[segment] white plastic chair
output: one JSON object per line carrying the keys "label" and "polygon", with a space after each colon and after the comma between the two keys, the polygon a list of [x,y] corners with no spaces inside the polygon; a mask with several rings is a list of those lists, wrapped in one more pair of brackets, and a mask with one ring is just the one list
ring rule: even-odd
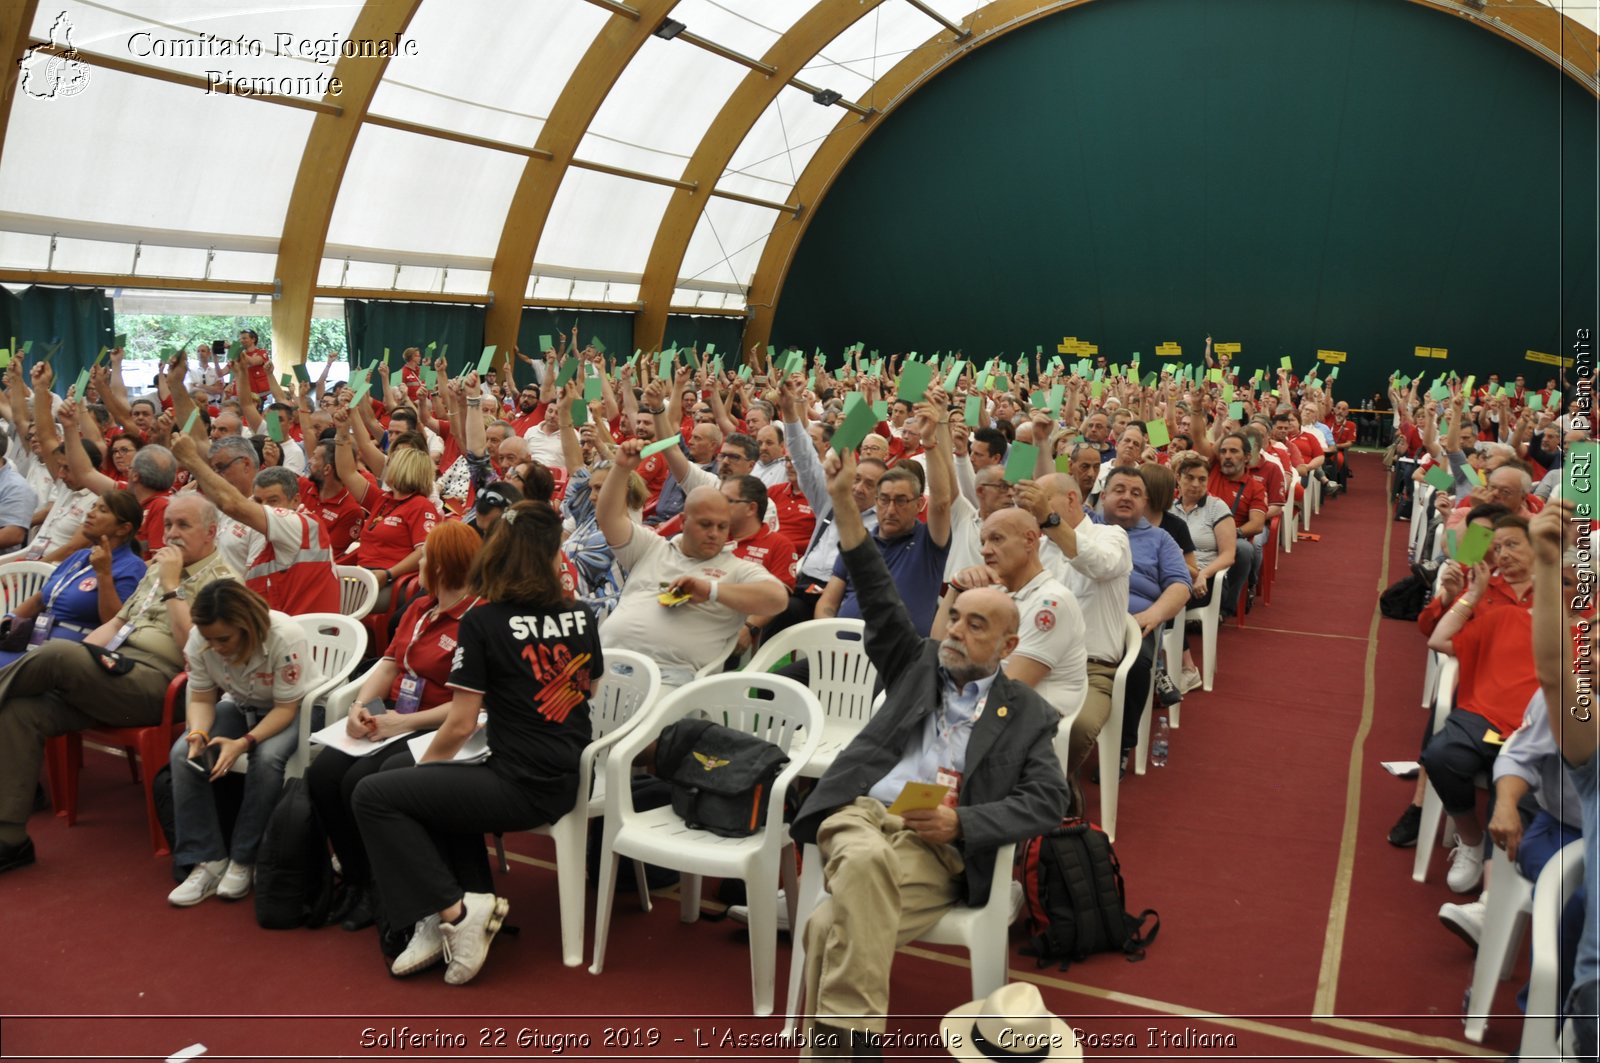
{"label": "white plastic chair", "polygon": [[[1110,840],[1115,841],[1118,807],[1121,742],[1128,677],[1142,647],[1142,635],[1136,621],[1130,615],[1125,618],[1125,643],[1124,654],[1115,674],[1111,698],[1111,711],[1097,738],[1100,775],[1099,791],[1100,809],[1100,825]],[[1147,694],[1144,716],[1148,718],[1153,698]]]}
{"label": "white plastic chair", "polygon": [[1293,545],[1296,539],[1298,528],[1296,505],[1296,486],[1297,480],[1291,467],[1288,474],[1290,478],[1286,491],[1287,495],[1280,523],[1280,545],[1286,554],[1292,553]]}
{"label": "white plastic chair", "polygon": [[335,570],[340,582],[340,606],[343,613],[351,618],[359,620],[370,614],[378,599],[380,591],[374,572],[358,566],[336,565]]}
{"label": "white plastic chair", "polygon": [[[1424,786],[1424,796],[1412,877],[1418,883],[1427,881],[1433,849],[1439,844],[1441,827],[1446,819],[1441,799],[1432,785]],[[1431,734],[1437,734],[1443,727],[1453,706],[1453,700],[1459,675],[1459,661],[1453,656],[1441,654],[1435,693]]]}
{"label": "white plastic chair", "polygon": [[[589,819],[604,814],[606,792],[605,753],[646,717],[661,690],[661,675],[655,663],[644,654],[608,648],[605,652],[606,675],[598,682],[590,698],[592,740],[579,757],[578,793],[591,795],[555,823],[533,828],[530,833],[548,835],[555,845],[564,965],[574,968],[582,964],[585,911],[586,860]],[[646,912],[651,908],[644,861],[634,860],[637,893]],[[596,776],[597,764],[603,773]]]}
{"label": "white plastic chair", "polygon": [[[594,953],[591,974],[603,972],[619,857],[680,870],[681,921],[696,922],[699,916],[701,875],[743,879],[748,897],[754,1015],[769,1016],[773,1010],[777,923],[777,897],[781,879],[789,902],[792,927],[797,889],[790,841],[781,817],[788,788],[815,751],[821,737],[823,712],[814,695],[792,679],[741,672],[697,680],[667,695],[614,746],[606,764],[605,823],[601,856]],[[774,743],[792,758],[773,783],[763,830],[748,838],[728,838],[688,827],[669,806],[643,811],[634,810],[630,782],[632,760],[668,725],[697,714]]]}
{"label": "white plastic chair", "polygon": [[286,767],[286,778],[302,776],[311,758],[310,736],[313,730],[313,709],[318,700],[345,686],[359,661],[366,646],[367,634],[359,619],[332,613],[307,613],[293,617],[306,632],[312,658],[324,678],[303,700],[301,711],[298,716],[299,742]]}
{"label": "white plastic chair", "polygon": [[[1563,1059],[1560,1028],[1554,1016],[1559,1015],[1561,1002],[1558,995],[1561,975],[1560,940],[1559,925],[1562,911],[1582,881],[1584,869],[1583,843],[1581,839],[1570,843],[1552,857],[1541,872],[1534,890],[1532,913],[1532,959],[1526,1017],[1518,1056],[1521,1060]],[[1584,932],[1593,934],[1594,928],[1590,927]]]}
{"label": "white plastic chair", "polygon": [[[1181,679],[1184,635],[1184,625],[1182,621],[1169,622],[1161,637],[1161,652],[1165,660],[1165,668],[1168,676],[1176,683]],[[1181,700],[1168,709],[1170,726],[1176,730],[1180,725]]]}
{"label": "white plastic chair", "polygon": [[1188,620],[1199,620],[1201,627],[1202,652],[1200,669],[1202,680],[1202,690],[1212,692],[1215,680],[1221,607],[1224,594],[1224,573],[1219,573],[1213,581],[1211,598],[1208,604],[1200,607],[1190,606],[1181,618],[1173,621],[1174,627],[1181,631]]}
{"label": "white plastic chair", "polygon": [[799,772],[802,777],[819,778],[856,736],[875,712],[873,694],[877,672],[865,653],[863,620],[824,619],[806,622],[790,627],[762,646],[745,670],[766,674],[787,655],[804,656],[809,666],[808,687],[821,705],[825,716],[824,731],[816,751]]}
{"label": "white plastic chair", "polygon": [[1497,848],[1486,872],[1488,887],[1484,894],[1485,911],[1465,1018],[1465,1036],[1475,1043],[1483,1043],[1497,984],[1511,975],[1532,910],[1533,884],[1522,875],[1513,861],[1504,858],[1503,851]]}
{"label": "white plastic chair", "polygon": [[[1008,843],[997,848],[988,901],[981,909],[958,905],[946,912],[934,926],[915,940],[929,943],[964,947],[969,953],[972,999],[985,999],[1007,982],[1008,954],[1008,928],[1016,915],[1012,885],[1015,844]],[[815,843],[804,848],[797,909],[799,920],[792,938],[791,960],[787,997],[787,1022],[784,1038],[791,1041],[798,1033],[806,951],[805,924],[823,895],[823,860]]]}
{"label": "white plastic chair", "polygon": [[41,590],[45,582],[54,571],[56,567],[45,562],[18,560],[0,565],[0,611],[10,613],[21,603]]}

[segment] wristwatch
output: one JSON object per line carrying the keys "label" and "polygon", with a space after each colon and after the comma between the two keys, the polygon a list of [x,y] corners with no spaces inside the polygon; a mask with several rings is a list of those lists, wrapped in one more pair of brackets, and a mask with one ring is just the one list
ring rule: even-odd
{"label": "wristwatch", "polygon": [[1039,526],[1041,530],[1045,530],[1059,526],[1061,523],[1061,518],[1059,514],[1055,512],[1051,512],[1047,517],[1039,522]]}
{"label": "wristwatch", "polygon": [[174,599],[182,599],[184,596],[182,586],[173,590],[166,592],[159,597],[158,602],[165,603]]}

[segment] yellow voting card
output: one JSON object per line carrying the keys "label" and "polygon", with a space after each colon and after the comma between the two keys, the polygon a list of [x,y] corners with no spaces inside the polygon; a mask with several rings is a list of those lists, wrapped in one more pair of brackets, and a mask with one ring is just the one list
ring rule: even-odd
{"label": "yellow voting card", "polygon": [[889,814],[902,815],[911,811],[931,810],[940,806],[950,789],[947,785],[908,781],[892,805],[887,810]]}

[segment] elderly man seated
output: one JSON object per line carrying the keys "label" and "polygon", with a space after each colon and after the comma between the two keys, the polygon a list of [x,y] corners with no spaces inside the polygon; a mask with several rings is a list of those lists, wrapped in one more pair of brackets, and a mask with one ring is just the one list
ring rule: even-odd
{"label": "elderly man seated", "polygon": [[627,575],[616,608],[601,625],[602,645],[644,650],[657,662],[666,688],[688,684],[699,669],[726,657],[749,616],[765,617],[783,610],[789,598],[785,585],[758,563],[737,557],[730,535],[730,504],[718,488],[703,485],[690,490],[683,512],[683,531],[668,541],[629,518],[625,501],[630,474],[639,466],[640,440],[629,440],[619,446],[613,469],[621,475],[607,475],[596,506],[596,520],[604,538]]}
{"label": "elderly man seated", "polygon": [[166,687],[184,667],[182,648],[191,630],[189,604],[203,586],[234,575],[216,548],[217,511],[211,503],[193,493],[176,496],[165,510],[165,546],[155,553],[149,571],[115,617],[78,642],[51,639],[0,672],[0,872],[33,863],[36,855],[26,829],[46,738],[98,726],[150,726],[160,721]]}
{"label": "elderly man seated", "polygon": [[[872,1055],[887,1014],[889,975],[895,949],[928,929],[955,903],[986,904],[997,848],[1036,836],[1057,825],[1069,806],[1066,782],[1053,748],[1058,712],[1031,689],[1001,672],[1000,663],[1017,645],[1018,612],[1007,593],[990,587],[963,592],[949,607],[947,636],[940,642],[920,637],[897,594],[882,555],[871,542],[852,493],[856,460],[846,452],[830,486],[844,560],[865,611],[875,619],[866,630],[866,650],[885,684],[886,702],[815,786],[791,828],[796,842],[818,844],[829,894],[806,921],[806,997],[813,1054],[840,1057]],[[886,811],[909,781],[949,785],[945,805],[893,816]]]}

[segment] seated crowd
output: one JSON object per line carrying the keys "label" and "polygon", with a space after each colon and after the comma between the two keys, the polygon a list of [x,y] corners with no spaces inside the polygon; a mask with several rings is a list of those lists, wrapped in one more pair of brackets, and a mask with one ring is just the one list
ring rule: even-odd
{"label": "seated crowd", "polygon": [[[691,349],[621,363],[568,340],[480,379],[408,348],[398,374],[376,364],[358,387],[269,372],[270,357],[246,331],[231,363],[177,353],[147,396],[128,397],[118,352],[90,373],[87,396],[56,397],[49,363],[11,362],[0,407],[8,438],[0,470],[0,558],[55,565],[41,592],[9,606],[0,644],[0,871],[35,862],[27,828],[46,739],[90,727],[156,724],[169,681],[188,672],[185,725],[172,748],[179,906],[247,895],[263,831],[300,738],[295,723],[319,677],[299,616],[340,612],[340,565],[369,570],[380,590],[367,624],[371,660],[344,726],[354,740],[433,732],[419,759],[403,741],[363,758],[324,748],[310,761],[306,784],[342,870],[336,917],[351,932],[378,925],[396,976],[445,962],[449,983],[475,976],[508,905],[495,894],[482,835],[548,824],[575,806],[578,758],[591,736],[588,699],[608,647],[646,652],[669,690],[732,666],[786,629],[816,618],[862,618],[884,705],[803,800],[792,835],[821,848],[833,896],[808,921],[807,1011],[858,1048],[883,1028],[891,953],[958,901],[982,902],[996,849],[1088,813],[1082,789],[1091,753],[1119,707],[1124,764],[1151,704],[1171,706],[1203,685],[1189,648],[1166,660],[1163,634],[1214,602],[1224,617],[1252,610],[1278,543],[1302,506],[1349,490],[1356,429],[1330,378],[1241,372],[1209,345],[1199,370],[1025,358],[1012,364],[879,359],[853,348],[840,363],[781,353],[732,372]],[[1479,886],[1487,836],[1527,866],[1597,822],[1593,786],[1560,801],[1561,764],[1587,761],[1594,739],[1540,726],[1561,682],[1559,659],[1546,676],[1530,606],[1561,552],[1562,448],[1589,433],[1551,390],[1531,403],[1519,377],[1515,391],[1393,384],[1397,500],[1404,518],[1418,484],[1439,484],[1437,513],[1450,534],[1485,527],[1493,547],[1471,570],[1447,560],[1422,625],[1432,649],[1462,662],[1455,713],[1419,754],[1433,785],[1460,838],[1448,880],[1457,893]],[[248,754],[244,802],[226,843],[209,786]],[[892,817],[884,810],[907,780],[953,783],[948,806]],[[414,769],[456,756],[483,712],[491,758],[443,772]],[[1486,826],[1477,814],[1475,778],[1493,768],[1497,803]],[[1595,956],[1579,953],[1579,989],[1593,995]],[[1113,705],[1116,672],[1131,657],[1122,705]],[[1411,810],[1390,841],[1416,843]],[[1525,829],[1516,808],[1531,793],[1538,802]]]}

